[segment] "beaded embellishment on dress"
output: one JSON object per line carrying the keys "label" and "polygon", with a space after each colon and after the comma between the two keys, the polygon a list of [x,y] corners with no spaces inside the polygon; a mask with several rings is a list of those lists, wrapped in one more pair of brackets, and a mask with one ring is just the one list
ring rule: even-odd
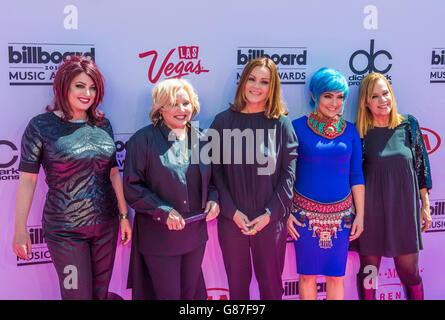
{"label": "beaded embellishment on dress", "polygon": [[312,131],[318,135],[322,136],[328,139],[333,139],[339,136],[344,133],[346,127],[346,123],[344,119],[340,116],[336,119],[326,119],[319,116],[317,112],[314,112],[308,115],[307,124]]}
{"label": "beaded embellishment on dress", "polygon": [[301,222],[305,228],[307,220],[309,225],[308,230],[313,230],[313,237],[319,236],[319,246],[323,249],[328,249],[332,248],[332,235],[335,239],[337,235],[337,231],[342,231],[341,224],[344,218],[344,228],[351,228],[351,215],[354,211],[354,209],[351,192],[344,200],[333,203],[322,203],[306,198],[294,190],[292,213],[298,213],[299,222]]}

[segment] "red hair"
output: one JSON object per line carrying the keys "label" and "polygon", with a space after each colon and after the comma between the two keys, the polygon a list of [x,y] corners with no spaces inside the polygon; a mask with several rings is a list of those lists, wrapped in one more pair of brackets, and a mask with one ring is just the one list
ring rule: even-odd
{"label": "red hair", "polygon": [[102,125],[104,121],[104,117],[103,112],[98,112],[97,109],[103,99],[104,93],[104,78],[93,60],[83,56],[73,55],[63,61],[63,65],[60,65],[56,73],[53,84],[54,99],[53,108],[47,105],[46,109],[48,112],[58,110],[62,112],[63,114],[62,120],[67,121],[72,120],[72,112],[68,97],[69,88],[74,78],[79,74],[84,73],[90,77],[94,83],[96,88],[96,94],[94,102],[87,111],[89,122],[95,125]]}

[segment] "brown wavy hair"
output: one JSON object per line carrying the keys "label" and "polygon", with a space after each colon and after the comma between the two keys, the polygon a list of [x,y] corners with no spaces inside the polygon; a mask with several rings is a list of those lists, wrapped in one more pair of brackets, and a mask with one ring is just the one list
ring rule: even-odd
{"label": "brown wavy hair", "polygon": [[252,70],[257,67],[266,67],[270,72],[270,76],[269,91],[265,106],[265,116],[270,119],[278,119],[282,115],[286,115],[289,113],[286,109],[284,101],[282,100],[280,86],[280,81],[276,65],[271,59],[262,56],[261,58],[251,59],[245,67],[241,75],[235,96],[234,101],[230,106],[232,110],[240,112],[244,109],[246,104],[245,87]]}
{"label": "brown wavy hair", "polygon": [[72,119],[72,110],[69,102],[68,95],[70,86],[74,78],[82,72],[89,76],[95,84],[96,90],[96,94],[94,102],[87,111],[88,120],[91,124],[101,126],[104,121],[104,115],[102,111],[96,110],[103,100],[104,92],[104,79],[96,64],[92,59],[86,57],[75,55],[73,55],[64,60],[64,62],[59,67],[54,78],[53,87],[54,96],[53,107],[47,106],[45,111],[49,112],[58,110],[63,114],[61,118],[64,121],[68,121]]}

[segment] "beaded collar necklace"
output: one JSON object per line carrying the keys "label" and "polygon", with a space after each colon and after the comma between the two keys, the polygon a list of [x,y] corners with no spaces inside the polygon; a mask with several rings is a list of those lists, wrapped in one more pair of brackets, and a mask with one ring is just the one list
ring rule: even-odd
{"label": "beaded collar necklace", "polygon": [[324,137],[328,139],[333,139],[339,136],[344,133],[346,127],[346,123],[344,119],[340,116],[338,116],[338,119],[321,117],[317,111],[316,111],[308,115],[307,124],[312,131],[316,134]]}

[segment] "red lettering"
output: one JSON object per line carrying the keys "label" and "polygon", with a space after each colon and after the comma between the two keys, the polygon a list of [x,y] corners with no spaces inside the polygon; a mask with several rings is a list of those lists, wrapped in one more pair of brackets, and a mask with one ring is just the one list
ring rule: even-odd
{"label": "red lettering", "polygon": [[427,134],[422,134],[426,149],[429,151],[431,150],[431,148],[428,136]]}
{"label": "red lettering", "polygon": [[[140,58],[144,58],[149,56],[153,56],[152,60],[149,66],[148,73],[148,78],[150,82],[155,83],[159,80],[163,73],[167,78],[180,78],[189,75],[190,73],[194,73],[198,75],[203,72],[210,72],[202,68],[199,59],[196,65],[190,60],[186,65],[182,60],[176,64],[169,62],[169,60],[175,50],[176,49],[171,49],[163,61],[159,69],[156,73],[154,71],[158,56],[158,53],[154,50],[138,54]],[[196,55],[197,59],[198,51],[198,47],[179,47],[178,50],[180,58],[187,59],[192,59]]]}

